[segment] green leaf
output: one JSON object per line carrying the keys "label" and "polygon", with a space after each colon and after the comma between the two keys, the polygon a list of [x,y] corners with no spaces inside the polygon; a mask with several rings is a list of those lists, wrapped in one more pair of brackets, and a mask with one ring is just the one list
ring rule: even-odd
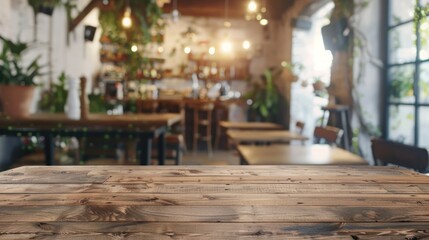
{"label": "green leaf", "polygon": [[260,109],[260,114],[264,117],[268,117],[268,110],[266,106],[261,106]]}

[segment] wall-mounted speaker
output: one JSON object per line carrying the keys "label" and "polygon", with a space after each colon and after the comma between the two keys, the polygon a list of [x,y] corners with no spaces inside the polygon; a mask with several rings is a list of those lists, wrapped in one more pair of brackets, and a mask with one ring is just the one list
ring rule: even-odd
{"label": "wall-mounted speaker", "polygon": [[88,25],[85,25],[84,30],[84,37],[85,41],[93,41],[94,39],[94,38],[96,31],[96,27]]}
{"label": "wall-mounted speaker", "polygon": [[299,18],[294,18],[292,21],[292,25],[294,28],[302,30],[307,31],[311,30],[312,24],[312,20],[306,17],[297,17]]}
{"label": "wall-mounted speaker", "polygon": [[339,51],[347,49],[349,40],[349,31],[347,21],[347,19],[343,18],[344,19],[335,20],[333,21],[329,24],[321,28],[324,44],[326,50],[337,51]]}

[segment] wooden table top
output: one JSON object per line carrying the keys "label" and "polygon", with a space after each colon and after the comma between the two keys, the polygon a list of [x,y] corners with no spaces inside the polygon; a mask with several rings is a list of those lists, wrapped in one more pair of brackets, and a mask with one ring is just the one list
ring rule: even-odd
{"label": "wooden table top", "polygon": [[75,120],[69,119],[63,114],[55,114],[49,113],[47,114],[36,114],[26,118],[20,118],[20,119],[3,116],[0,117],[0,126],[5,127],[19,128],[22,127],[43,129],[60,128],[95,128],[93,127],[102,128],[109,127],[109,128],[132,129],[141,128],[145,129],[153,127],[171,126],[181,120],[181,116],[178,114],[135,114],[117,115],[95,114],[90,114],[87,119]]}
{"label": "wooden table top", "polygon": [[429,177],[411,171],[393,167],[353,166],[291,166],[172,166],[161,167],[115,166],[23,167],[0,173],[0,238],[5,239],[154,239],[321,239],[421,239],[429,235]]}
{"label": "wooden table top", "polygon": [[220,121],[219,124],[222,127],[228,129],[233,129],[252,130],[280,130],[284,127],[280,125],[275,123],[265,122],[238,122],[224,121]]}
{"label": "wooden table top", "polygon": [[301,165],[348,165],[368,165],[368,162],[359,156],[343,149],[336,147],[332,147],[328,145],[322,145],[316,144],[307,146],[297,145],[281,145],[259,146],[249,146],[241,145],[237,147],[240,155],[249,165]]}
{"label": "wooden table top", "polygon": [[309,139],[307,137],[297,133],[292,132],[285,130],[272,130],[268,131],[264,130],[227,130],[227,136],[231,139],[236,142],[288,142],[294,140],[304,141]]}

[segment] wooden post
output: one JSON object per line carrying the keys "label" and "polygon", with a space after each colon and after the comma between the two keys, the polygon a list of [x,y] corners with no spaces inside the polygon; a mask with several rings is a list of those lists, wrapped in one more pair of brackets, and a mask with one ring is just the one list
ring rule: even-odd
{"label": "wooden post", "polygon": [[81,111],[81,119],[87,119],[88,117],[88,99],[86,93],[86,84],[87,80],[86,77],[82,76],[80,78],[81,94],[80,99],[81,105],[80,103]]}

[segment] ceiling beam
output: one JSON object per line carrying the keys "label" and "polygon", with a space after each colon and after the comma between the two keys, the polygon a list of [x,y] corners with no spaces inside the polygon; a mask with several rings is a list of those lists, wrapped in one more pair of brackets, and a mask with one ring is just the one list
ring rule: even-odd
{"label": "ceiling beam", "polygon": [[[225,15],[225,1],[219,0],[178,0],[177,3],[178,9],[181,14],[186,16],[205,17],[214,17],[223,18]],[[292,6],[295,0],[268,0],[266,1],[269,18],[274,19],[279,19],[284,12],[291,6]],[[228,14],[229,18],[239,18],[243,19],[245,17],[247,5],[249,0],[229,0]],[[165,13],[170,13],[173,9],[172,3],[164,5],[163,9]]]}
{"label": "ceiling beam", "polygon": [[95,8],[99,6],[101,4],[100,0],[91,0],[83,10],[73,19],[69,22],[69,27],[68,31],[71,32],[72,32],[83,19]]}

